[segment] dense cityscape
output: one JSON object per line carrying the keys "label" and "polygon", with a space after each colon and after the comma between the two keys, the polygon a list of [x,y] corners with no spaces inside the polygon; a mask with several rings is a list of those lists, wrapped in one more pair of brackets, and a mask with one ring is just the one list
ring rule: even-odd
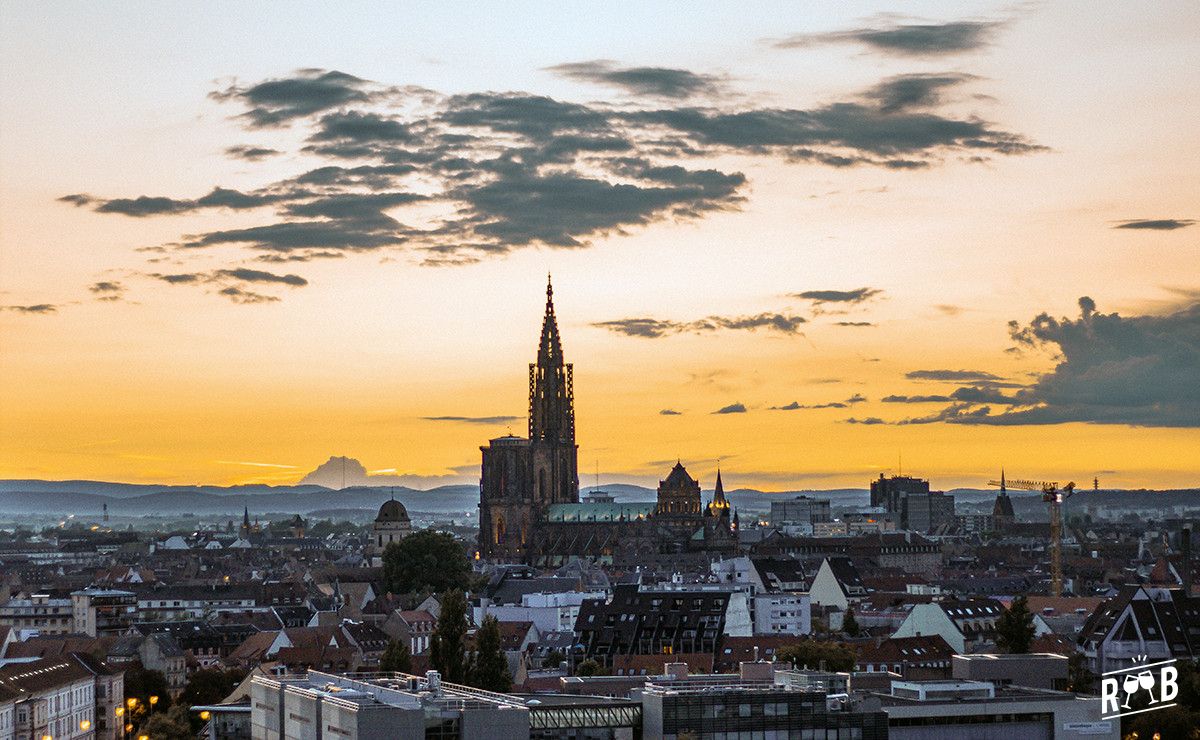
{"label": "dense cityscape", "polygon": [[595,2],[0,0],[0,740],[1200,740],[1200,106],[1200,2],[921,0],[914,2]]}
{"label": "dense cityscape", "polygon": [[[354,491],[385,500],[377,508],[340,512],[346,516],[242,510],[241,519],[111,515],[105,496],[99,518],[77,513],[55,522],[33,513],[4,521],[0,546],[0,738],[357,738],[402,737],[750,738],[1121,737],[1123,732],[1195,727],[1200,647],[1200,595],[1193,595],[1192,521],[1200,515],[1196,492],[1122,492],[1120,507],[1099,486],[1011,481],[999,471],[996,492],[939,492],[919,476],[882,474],[869,482],[869,498],[726,491],[737,469],[718,470],[710,495],[679,460],[664,476],[651,500],[579,486],[571,363],[566,363],[549,285],[542,330],[529,378],[529,435],[498,437],[482,447],[478,509],[412,514],[391,489]],[[1177,659],[1180,705],[1123,723],[1101,704],[1100,675]],[[21,501],[20,482],[9,482],[7,502]]]}

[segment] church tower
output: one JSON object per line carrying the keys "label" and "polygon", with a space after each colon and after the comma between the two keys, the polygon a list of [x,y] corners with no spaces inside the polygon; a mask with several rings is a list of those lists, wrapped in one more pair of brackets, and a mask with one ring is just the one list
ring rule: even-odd
{"label": "church tower", "polygon": [[546,304],[536,363],[529,364],[529,436],[533,467],[534,501],[539,507],[554,503],[579,503],[579,490],[573,397],[573,365],[565,363],[553,303],[553,288],[548,278]]}
{"label": "church tower", "polygon": [[565,362],[554,309],[552,288],[548,280],[545,311],[536,362],[529,365],[528,439],[510,435],[494,439],[482,448],[482,467],[480,485],[480,555],[484,558],[520,562],[530,558],[537,523],[543,520],[548,505],[579,502],[579,491],[573,398],[573,366]]}

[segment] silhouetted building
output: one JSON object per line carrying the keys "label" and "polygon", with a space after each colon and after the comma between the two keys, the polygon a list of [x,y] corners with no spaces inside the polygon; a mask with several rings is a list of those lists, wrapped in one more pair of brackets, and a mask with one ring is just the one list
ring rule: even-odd
{"label": "silhouetted building", "polygon": [[656,504],[621,504],[606,496],[591,497],[581,504],[579,494],[571,364],[565,363],[552,300],[552,290],[548,285],[546,306],[536,363],[529,366],[529,437],[501,436],[482,448],[479,533],[480,556],[491,560],[556,565],[577,557],[607,563],[644,563],[657,556],[736,552],[738,518],[725,495],[719,470],[713,500],[704,505],[699,484],[679,461],[659,486]]}
{"label": "silhouetted building", "polygon": [[903,498],[910,494],[927,494],[931,491],[927,480],[906,476],[893,476],[887,479],[881,473],[879,478],[871,483],[870,487],[871,495],[871,507],[884,507],[888,512],[900,513]]}
{"label": "silhouetted building", "polygon": [[564,362],[561,340],[554,312],[552,287],[548,282],[546,306],[536,363],[529,365],[529,437],[519,438],[511,435],[492,440],[482,451],[480,518],[480,546],[483,557],[518,561],[525,559],[532,525],[543,518],[547,507],[555,503],[579,503],[573,398],[573,365]]}

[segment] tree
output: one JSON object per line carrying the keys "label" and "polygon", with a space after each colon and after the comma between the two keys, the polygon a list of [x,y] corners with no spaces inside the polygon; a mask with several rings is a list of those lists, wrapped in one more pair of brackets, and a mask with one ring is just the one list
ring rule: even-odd
{"label": "tree", "polygon": [[1001,615],[996,624],[996,641],[997,647],[1007,653],[1014,654],[1028,653],[1036,630],[1033,621],[1033,616],[1028,607],[1026,597],[1020,596],[1013,601],[1009,609]]}
{"label": "tree", "polygon": [[499,623],[495,616],[487,615],[476,634],[476,651],[472,675],[472,685],[482,689],[502,693],[511,690],[512,682],[506,658],[502,649]]}
{"label": "tree", "polygon": [[1122,737],[1132,737],[1148,739],[1159,737],[1165,740],[1200,740],[1200,714],[1181,706],[1175,706],[1126,717],[1122,722]]}
{"label": "tree", "polygon": [[170,707],[171,701],[169,685],[163,673],[159,671],[146,669],[140,661],[136,661],[125,671],[124,680],[125,698],[134,698],[138,700],[136,706],[151,706],[150,697],[156,697],[155,711],[164,711]]}
{"label": "tree", "polygon": [[179,699],[180,703],[186,706],[217,704],[224,700],[241,682],[245,678],[245,673],[239,670],[201,669],[192,674]]}
{"label": "tree", "polygon": [[383,582],[386,589],[393,594],[442,592],[454,589],[465,590],[470,587],[472,579],[471,565],[463,549],[452,535],[431,530],[421,530],[388,545],[383,554]]}
{"label": "tree", "polygon": [[465,659],[464,639],[468,629],[468,622],[466,614],[467,606],[463,592],[458,590],[448,590],[440,596],[441,605],[439,617],[431,642],[431,663],[434,669],[439,671],[444,681],[455,683],[463,683],[466,677],[467,663]]}
{"label": "tree", "polygon": [[562,662],[566,660],[566,656],[560,651],[556,649],[552,649],[543,657],[542,668],[558,668]]}
{"label": "tree", "polygon": [[412,663],[410,650],[404,640],[390,640],[381,657],[379,668],[381,672],[389,672],[412,673]]}
{"label": "tree", "polygon": [[855,617],[852,606],[848,608],[843,619],[843,631],[847,636],[852,637],[858,636],[860,629]]}
{"label": "tree", "polygon": [[1086,656],[1081,653],[1075,652],[1069,657],[1068,668],[1068,690],[1075,693],[1088,694],[1092,693],[1094,689],[1096,676],[1092,673],[1088,667]]}
{"label": "tree", "polygon": [[587,677],[599,675],[603,675],[603,670],[601,665],[596,660],[588,658],[580,662],[576,665],[576,676],[583,677]]}
{"label": "tree", "polygon": [[837,671],[844,672],[853,670],[857,656],[851,648],[843,643],[810,639],[800,641],[779,649],[776,654],[776,659],[799,667],[820,668],[827,671]]}
{"label": "tree", "polygon": [[140,728],[139,735],[146,735],[155,740],[192,740],[195,736],[195,732],[192,727],[188,710],[185,705],[179,704],[166,711],[156,711]]}

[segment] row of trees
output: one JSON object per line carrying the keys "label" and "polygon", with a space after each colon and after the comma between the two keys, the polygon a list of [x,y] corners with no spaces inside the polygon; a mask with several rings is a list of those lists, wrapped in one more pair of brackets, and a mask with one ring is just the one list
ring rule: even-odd
{"label": "row of trees", "polygon": [[[467,650],[469,624],[465,594],[456,589],[441,593],[439,618],[431,641],[430,664],[446,682],[463,684],[490,691],[505,692],[511,689],[512,679],[502,645],[498,619],[493,616],[486,616],[475,634],[474,650]],[[380,670],[387,672],[412,672],[412,655],[402,640],[392,640],[385,650],[380,663]]]}

